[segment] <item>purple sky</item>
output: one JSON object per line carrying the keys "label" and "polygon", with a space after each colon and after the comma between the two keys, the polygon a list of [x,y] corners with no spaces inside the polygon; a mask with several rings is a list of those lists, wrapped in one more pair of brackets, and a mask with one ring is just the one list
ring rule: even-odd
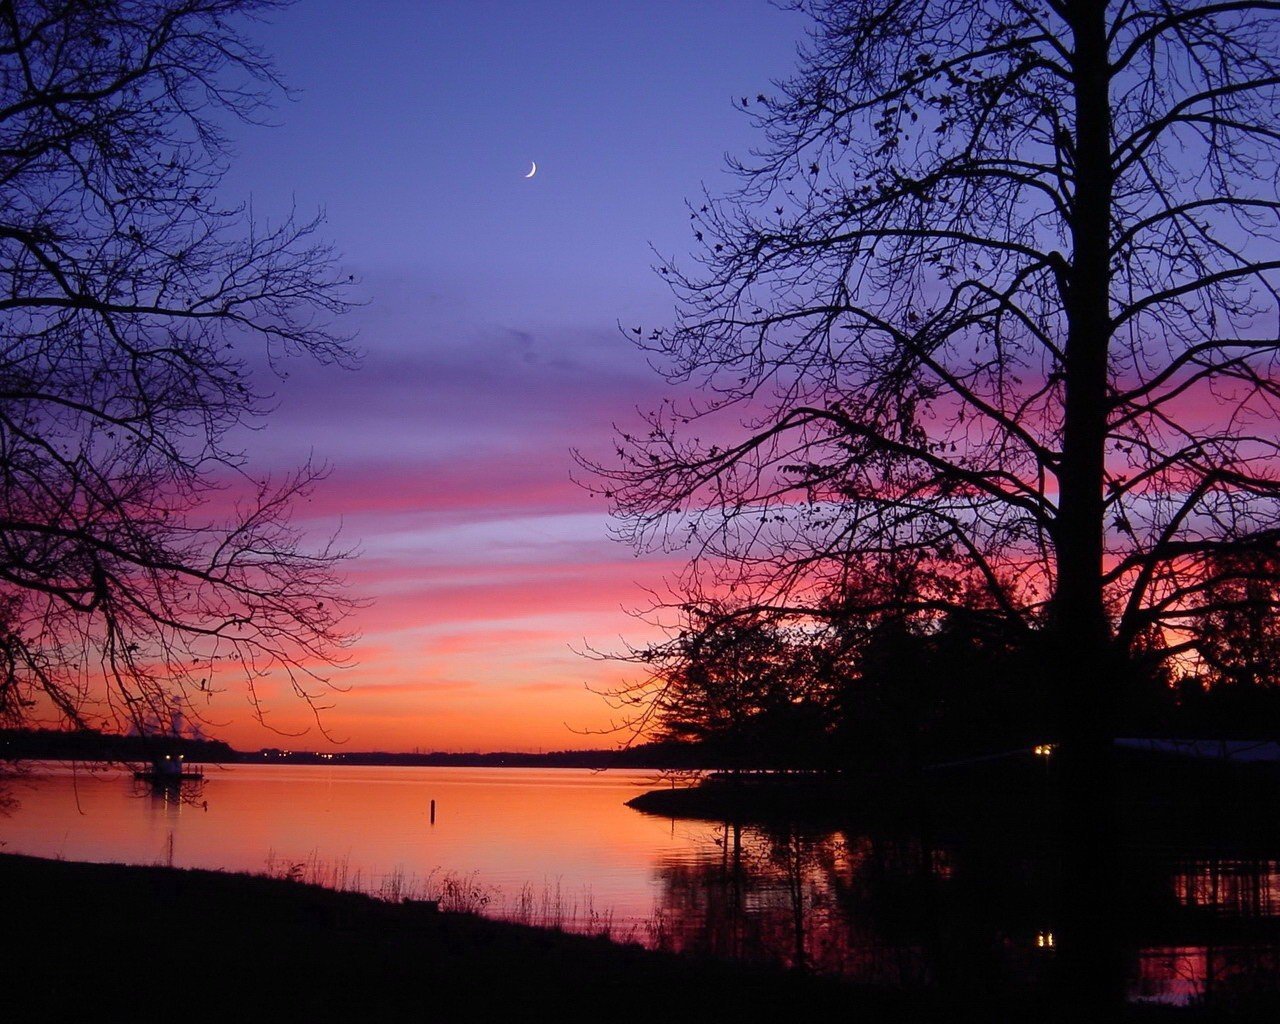
{"label": "purple sky", "polygon": [[[606,539],[603,506],[570,483],[570,446],[607,454],[612,422],[629,423],[663,393],[662,384],[614,325],[668,323],[673,305],[650,252],[685,254],[692,245],[684,199],[727,187],[724,154],[746,152],[758,139],[730,97],[753,96],[791,68],[805,22],[764,2],[353,2],[307,0],[254,31],[297,96],[277,109],[273,127],[235,129],[237,161],[225,181],[226,198],[250,198],[258,217],[326,210],[325,234],[342,254],[364,306],[349,318],[367,357],[357,373],[293,365],[268,428],[247,442],[259,468],[298,463],[313,451],[335,470],[309,511],[321,527],[342,516],[345,535],[364,550],[350,570],[355,591],[374,600],[358,621],[363,638],[327,725],[352,748],[554,748],[608,743],[567,729],[603,726],[607,709],[582,684],[617,681],[625,670],[584,660],[569,648],[585,640],[606,647],[638,629],[620,608],[644,602],[636,584],[658,579],[664,567]],[[227,738],[243,746],[275,744],[272,734],[248,724],[237,695],[229,692],[211,715]],[[271,721],[282,729],[305,723],[283,696]],[[303,746],[327,746],[313,731]]]}

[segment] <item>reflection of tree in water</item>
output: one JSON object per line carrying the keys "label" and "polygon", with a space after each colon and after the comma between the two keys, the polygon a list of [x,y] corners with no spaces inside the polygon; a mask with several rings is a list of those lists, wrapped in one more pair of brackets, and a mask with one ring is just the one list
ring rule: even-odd
{"label": "reflection of tree in water", "polygon": [[1280,859],[1232,854],[1175,859],[1165,865],[1163,901],[1153,909],[1137,958],[1133,994],[1140,999],[1166,1003],[1204,1003],[1239,1008],[1264,1006],[1273,1012],[1280,1001]]}
{"label": "reflection of tree in water", "polygon": [[[658,865],[661,887],[654,939],[663,948],[721,957],[778,962],[871,984],[913,988],[935,987],[953,993],[1016,990],[1044,980],[1055,953],[1049,860],[1034,849],[991,843],[944,844],[903,836],[874,836],[790,826],[763,828],[726,823],[708,830],[700,852]],[[1171,859],[1146,853],[1125,867],[1133,904],[1124,911],[1131,924],[1129,961],[1132,997],[1182,1003],[1205,997],[1222,1002],[1280,995],[1280,862],[1270,858],[1212,857]]]}
{"label": "reflection of tree in water", "polygon": [[727,822],[706,836],[704,847],[693,860],[670,861],[658,866],[662,889],[658,913],[659,943],[671,949],[751,960],[771,960],[802,967],[823,967],[826,926],[835,903],[831,878],[838,875],[844,856],[844,842],[838,834],[807,834],[794,829],[771,833]]}
{"label": "reflection of tree in water", "polygon": [[[990,897],[992,875],[1018,887],[1024,875],[1003,864],[987,866],[981,857],[970,858],[962,869],[951,852],[911,839],[876,837],[790,827],[763,829],[725,823],[708,835],[705,847],[695,859],[671,860],[658,867],[662,886],[655,938],[669,949],[752,960],[769,960],[877,984],[914,987],[943,983],[952,988],[986,981],[1009,958],[1004,947],[1015,941],[1030,952],[1043,919],[1035,920],[1037,901],[1021,891],[1007,899]],[[1018,936],[1006,934],[1008,922],[994,923],[1001,906],[1012,912]],[[1028,952],[1020,969],[1034,969],[1035,954]]]}
{"label": "reflection of tree in water", "polygon": [[1220,917],[1263,918],[1280,916],[1280,862],[1270,858],[1246,857],[1221,857],[1185,861],[1174,864],[1174,896],[1181,905]]}
{"label": "reflection of tree in water", "polygon": [[31,774],[31,764],[14,760],[0,761],[0,817],[6,817],[17,811],[21,803],[15,786]]}

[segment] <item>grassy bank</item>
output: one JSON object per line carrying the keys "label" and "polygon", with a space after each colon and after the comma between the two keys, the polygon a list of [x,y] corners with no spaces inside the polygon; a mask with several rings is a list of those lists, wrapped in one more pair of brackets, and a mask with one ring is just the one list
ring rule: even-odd
{"label": "grassy bank", "polygon": [[[863,1006],[870,1020],[897,1020],[906,1008],[899,997],[854,991],[846,986],[763,967],[715,963],[653,953],[600,940],[381,901],[278,879],[203,871],[72,863],[0,855],[6,926],[22,955],[8,960],[11,1000],[21,991],[33,993],[35,1011],[10,1020],[177,1020],[225,1018],[239,1020],[611,1021],[806,1020]],[[913,1002],[908,1019],[942,1019],[928,1007]]]}

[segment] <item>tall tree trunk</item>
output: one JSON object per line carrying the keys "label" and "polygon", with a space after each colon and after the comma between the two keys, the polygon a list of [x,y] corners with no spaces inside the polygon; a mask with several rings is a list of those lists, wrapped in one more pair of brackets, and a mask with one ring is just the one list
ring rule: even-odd
{"label": "tall tree trunk", "polygon": [[1073,253],[1068,277],[1064,431],[1056,537],[1057,579],[1052,625],[1058,647],[1055,669],[1060,703],[1060,748],[1057,763],[1061,805],[1061,885],[1057,946],[1067,1014],[1108,1013],[1123,999],[1123,974],[1114,916],[1117,894],[1116,782],[1113,761],[1115,686],[1111,633],[1103,602],[1103,478],[1107,407],[1108,348],[1111,334],[1109,244],[1112,197],[1111,136],[1105,2],[1077,0],[1069,8],[1074,40],[1076,185],[1071,225]]}

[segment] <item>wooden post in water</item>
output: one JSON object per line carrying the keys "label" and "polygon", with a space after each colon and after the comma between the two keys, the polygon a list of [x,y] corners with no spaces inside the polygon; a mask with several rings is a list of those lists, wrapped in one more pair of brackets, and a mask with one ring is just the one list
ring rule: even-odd
{"label": "wooden post in water", "polygon": [[433,798],[430,802],[430,824],[434,826],[436,817],[436,802]]}

